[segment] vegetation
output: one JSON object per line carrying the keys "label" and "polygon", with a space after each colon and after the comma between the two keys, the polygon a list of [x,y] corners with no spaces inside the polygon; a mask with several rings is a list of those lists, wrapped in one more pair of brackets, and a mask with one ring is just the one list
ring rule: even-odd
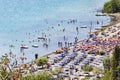
{"label": "vegetation", "polygon": [[43,65],[47,64],[48,60],[46,57],[40,57],[36,59],[36,63],[38,66],[42,66],[43,69]]}
{"label": "vegetation", "polygon": [[64,69],[61,67],[57,67],[59,68],[56,68],[52,70],[50,70],[50,71],[52,75],[56,75],[58,77],[56,78],[54,79],[56,80],[63,80],[63,77],[65,76],[59,75],[63,73]]}
{"label": "vegetation", "polygon": [[23,78],[22,80],[54,80],[51,74],[47,72],[40,72],[42,73],[32,74],[28,74],[24,77]]}
{"label": "vegetation", "polygon": [[105,53],[105,51],[103,50],[98,50],[96,51],[88,51],[88,54],[93,54],[100,55],[104,55]]}
{"label": "vegetation", "polygon": [[[120,80],[120,47],[118,46],[116,46],[114,50],[113,55],[111,59],[110,58],[106,58],[104,61],[104,64],[105,70],[103,78],[101,80]],[[109,78],[110,79],[108,79],[108,78]]]}
{"label": "vegetation", "polygon": [[98,67],[94,67],[93,70],[94,74],[103,74],[104,70]]}
{"label": "vegetation", "polygon": [[[1,59],[0,57],[0,80],[54,80],[52,74],[49,72],[44,72],[33,74],[28,74],[23,76],[22,73],[22,69],[18,69],[14,70],[13,69],[17,64],[16,59],[12,64],[10,61],[11,58],[9,58],[9,57],[6,53],[4,56],[3,55]],[[41,57],[39,58],[38,58],[36,62],[37,62],[38,65],[43,65],[47,63],[47,59],[45,57]],[[27,65],[24,65],[24,69],[28,68],[27,67]],[[14,56],[12,54],[10,55]],[[13,58],[15,57],[12,57],[12,59]]]}
{"label": "vegetation", "polygon": [[112,72],[111,70],[105,70],[104,72],[104,76],[100,79],[103,80],[111,80]]}
{"label": "vegetation", "polygon": [[103,12],[108,13],[113,13],[120,12],[120,0],[111,0],[107,2],[104,4]]}
{"label": "vegetation", "polygon": [[93,67],[88,65],[84,66],[83,69],[84,71],[88,71],[89,72],[93,70]]}
{"label": "vegetation", "polygon": [[56,75],[60,73],[63,73],[63,68],[59,67],[60,68],[57,68],[53,70],[51,70],[51,73],[54,75]]}
{"label": "vegetation", "polygon": [[106,70],[110,70],[111,63],[110,62],[110,57],[108,55],[103,61],[104,69]]}
{"label": "vegetation", "polygon": [[114,52],[113,53],[112,66],[111,65],[112,71],[112,79],[115,80],[116,79],[117,80],[117,78],[120,77],[119,75],[118,77],[118,73],[117,67],[120,66],[120,47],[118,46],[116,46]]}
{"label": "vegetation", "polygon": [[106,51],[103,50],[99,51],[100,56],[101,55],[104,55],[106,53],[104,52]]}
{"label": "vegetation", "polygon": [[[17,65],[16,61],[12,63],[10,61],[10,57],[9,59],[7,54],[6,54],[3,56],[2,57],[0,60],[0,80],[17,80],[22,78],[22,75],[21,70],[19,70],[13,71],[12,68],[15,67],[16,63]],[[12,54],[11,53],[11,55],[12,55]],[[12,58],[13,58],[13,57],[12,56]]]}
{"label": "vegetation", "polygon": [[103,31],[107,28],[105,27],[103,27],[102,26],[101,31]]}

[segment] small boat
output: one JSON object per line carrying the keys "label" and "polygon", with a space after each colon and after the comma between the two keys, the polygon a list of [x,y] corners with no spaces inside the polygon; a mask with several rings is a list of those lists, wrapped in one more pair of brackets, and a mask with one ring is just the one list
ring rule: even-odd
{"label": "small boat", "polygon": [[107,27],[107,25],[105,26],[100,26],[103,27]]}
{"label": "small boat", "polygon": [[82,26],[79,28],[87,28],[87,26]]}
{"label": "small boat", "polygon": [[103,13],[98,13],[94,16],[107,16],[107,14]]}
{"label": "small boat", "polygon": [[38,48],[38,45],[31,45],[33,46],[31,47]]}
{"label": "small boat", "polygon": [[25,49],[28,49],[28,46],[23,45],[19,48]]}
{"label": "small boat", "polygon": [[43,37],[38,37],[38,39],[46,39]]}

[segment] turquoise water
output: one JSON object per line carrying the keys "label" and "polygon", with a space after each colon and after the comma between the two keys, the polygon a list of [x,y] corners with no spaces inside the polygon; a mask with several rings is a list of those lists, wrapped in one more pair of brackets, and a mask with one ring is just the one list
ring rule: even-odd
{"label": "turquoise water", "polygon": [[[26,50],[24,50],[25,55],[27,58],[27,62],[32,60],[34,59],[34,55],[35,53],[39,53],[39,57],[40,56],[50,53],[54,51],[58,48],[58,41],[60,41],[64,43],[63,38],[63,36],[66,36],[67,40],[65,41],[69,42],[73,42],[75,37],[78,37],[80,41],[88,36],[89,28],[85,29],[83,29],[79,28],[79,34],[76,33],[76,27],[85,26],[83,25],[90,27],[91,25],[91,20],[92,22],[92,28],[93,32],[95,27],[96,28],[99,27],[104,24],[108,24],[110,21],[110,20],[109,16],[105,16],[97,17],[95,15],[100,8],[101,10],[103,5],[107,0],[0,0],[0,47],[0,54],[8,53],[10,50],[15,54],[17,55],[18,59],[22,54],[24,52],[20,52],[20,48],[21,44],[24,44],[28,46],[30,48]],[[43,47],[43,43],[41,40],[39,43],[37,38],[39,35],[40,37],[42,33],[45,33],[48,39],[50,38],[51,39],[50,43],[47,42],[49,46],[48,47],[48,48]],[[73,24],[67,24],[67,23],[70,19],[74,19],[77,20],[77,23]],[[33,48],[32,45],[35,44],[39,45],[39,48]],[[101,24],[96,25],[97,19],[100,23]],[[13,49],[9,47],[9,45],[14,45]],[[60,31],[65,28],[67,30],[64,32]],[[60,24],[60,26],[57,25]],[[51,36],[48,35],[50,34]]]}

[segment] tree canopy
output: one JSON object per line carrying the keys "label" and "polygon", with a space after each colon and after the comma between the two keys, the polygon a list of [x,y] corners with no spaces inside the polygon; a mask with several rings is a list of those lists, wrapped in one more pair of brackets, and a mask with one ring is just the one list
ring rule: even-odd
{"label": "tree canopy", "polygon": [[38,57],[40,58],[36,59],[36,63],[38,66],[42,66],[43,68],[43,65],[47,64],[48,60],[46,57]]}
{"label": "tree canopy", "polygon": [[111,0],[107,2],[104,4],[103,12],[108,13],[113,13],[120,12],[120,0]]}

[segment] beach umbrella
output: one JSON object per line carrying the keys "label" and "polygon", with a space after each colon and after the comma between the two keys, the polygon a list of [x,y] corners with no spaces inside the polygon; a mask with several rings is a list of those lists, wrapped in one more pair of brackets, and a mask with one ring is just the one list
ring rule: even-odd
{"label": "beach umbrella", "polygon": [[68,66],[73,66],[75,64],[73,63],[69,63]]}
{"label": "beach umbrella", "polygon": [[82,67],[86,64],[81,64],[78,66]]}
{"label": "beach umbrella", "polygon": [[63,66],[66,64],[63,62],[61,62],[60,65]]}

